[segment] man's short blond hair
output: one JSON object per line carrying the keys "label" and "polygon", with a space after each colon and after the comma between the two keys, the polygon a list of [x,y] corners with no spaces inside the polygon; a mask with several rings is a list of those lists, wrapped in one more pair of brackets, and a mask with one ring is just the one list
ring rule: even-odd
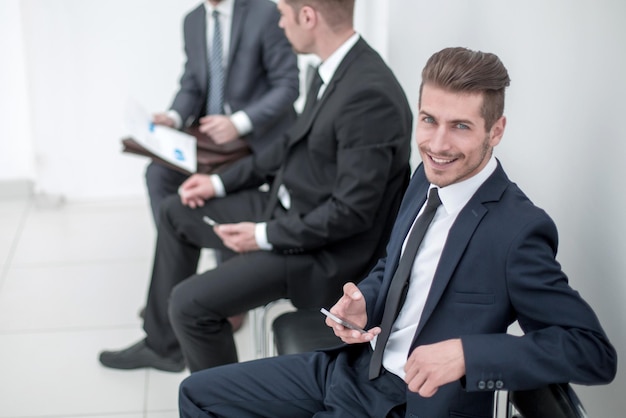
{"label": "man's short blond hair", "polygon": [[292,7],[298,13],[302,7],[307,6],[311,7],[323,15],[324,19],[332,29],[341,29],[347,27],[351,27],[353,23],[354,10],[355,0],[284,0],[286,4]]}

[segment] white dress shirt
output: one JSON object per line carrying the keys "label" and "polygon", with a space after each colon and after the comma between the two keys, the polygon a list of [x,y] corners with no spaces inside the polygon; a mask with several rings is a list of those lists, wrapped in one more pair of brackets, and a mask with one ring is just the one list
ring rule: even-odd
{"label": "white dress shirt", "polygon": [[[409,350],[422,315],[426,300],[431,288],[436,269],[450,230],[459,213],[487,178],[493,173],[497,166],[496,158],[492,156],[487,164],[479,173],[464,181],[439,189],[439,196],[442,204],[438,209],[426,233],[416,256],[411,272],[407,296],[398,316],[393,324],[390,336],[383,355],[383,365],[385,369],[403,379],[405,375],[404,367],[407,361]],[[424,210],[423,206],[418,215]],[[402,249],[406,244],[406,237]],[[375,340],[371,346],[375,347]]]}
{"label": "white dress shirt", "polygon": [[[228,70],[228,62],[232,22],[234,6],[234,0],[223,0],[214,7],[208,0],[204,2],[206,14],[206,33],[207,45],[212,45],[214,29],[214,19],[212,14],[215,9],[219,12],[219,16],[223,43],[222,47],[223,55],[223,67],[226,74]],[[238,111],[231,114],[231,110],[228,103],[224,103],[224,108],[225,114],[229,116],[239,135],[243,136],[249,133],[253,130],[252,122],[248,116],[244,111]],[[167,113],[175,122],[175,127],[178,129],[182,127],[182,119],[177,111],[171,110]]]}

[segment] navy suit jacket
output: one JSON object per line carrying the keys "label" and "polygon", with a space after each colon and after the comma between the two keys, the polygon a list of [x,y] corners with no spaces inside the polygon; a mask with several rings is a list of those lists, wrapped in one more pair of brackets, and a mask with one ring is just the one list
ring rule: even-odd
{"label": "navy suit jacket", "polygon": [[[550,383],[567,382],[586,384],[606,383],[613,379],[616,372],[616,354],[592,309],[568,284],[568,280],[556,259],[558,238],[555,224],[545,212],[535,206],[516,185],[510,181],[499,163],[497,169],[477,191],[460,213],[449,232],[411,348],[461,337],[467,372],[463,379],[441,387],[433,398],[422,398],[417,393],[407,392],[407,417],[491,417],[493,391],[497,389],[516,390],[540,387]],[[389,241],[387,255],[359,285],[367,302],[368,327],[380,325],[388,289],[399,260],[402,244],[417,213],[426,199],[429,184],[421,164],[412,177]],[[507,327],[517,319],[525,334],[521,337],[506,334]]]}
{"label": "navy suit jacket", "polygon": [[[235,0],[232,19],[230,43],[224,93],[224,100],[233,113],[242,110],[247,114],[253,125],[253,132],[244,138],[255,153],[261,150],[286,130],[296,118],[293,104],[299,93],[299,84],[297,58],[283,32],[278,26],[279,14],[274,2],[267,0]],[[184,36],[186,59],[185,69],[180,81],[180,88],[174,99],[171,109],[179,113],[185,127],[196,124],[199,118],[205,115],[209,81],[205,7],[202,3],[184,18]]]}

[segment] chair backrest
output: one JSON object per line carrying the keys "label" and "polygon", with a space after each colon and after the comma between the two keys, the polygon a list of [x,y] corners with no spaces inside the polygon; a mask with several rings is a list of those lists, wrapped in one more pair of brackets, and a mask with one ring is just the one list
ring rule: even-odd
{"label": "chair backrest", "polygon": [[538,389],[519,391],[513,391],[508,394],[508,403],[510,404],[507,413],[507,418],[588,418],[586,412],[579,399],[572,388],[569,384],[553,384]]}

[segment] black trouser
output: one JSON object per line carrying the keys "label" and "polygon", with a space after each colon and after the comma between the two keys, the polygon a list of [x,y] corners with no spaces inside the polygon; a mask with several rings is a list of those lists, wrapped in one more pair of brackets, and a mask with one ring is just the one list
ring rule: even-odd
{"label": "black trouser", "polygon": [[146,167],[145,178],[152,212],[155,223],[158,228],[159,214],[159,208],[164,199],[173,194],[177,194],[178,188],[188,177],[187,175],[154,162],[152,162]]}
{"label": "black trouser", "polygon": [[202,221],[202,216],[207,215],[220,223],[260,220],[267,201],[267,194],[256,190],[250,190],[222,198],[211,199],[201,208],[191,209],[181,204],[178,196],[169,197],[162,203],[153,271],[148,297],[144,327],[147,345],[161,355],[172,356],[183,354],[191,371],[197,370],[238,361],[231,325],[226,318],[281,298],[286,297],[287,256],[265,251],[258,251],[233,256],[213,269],[200,274],[195,274],[201,248],[213,248],[234,254],[226,249],[211,227]]}

